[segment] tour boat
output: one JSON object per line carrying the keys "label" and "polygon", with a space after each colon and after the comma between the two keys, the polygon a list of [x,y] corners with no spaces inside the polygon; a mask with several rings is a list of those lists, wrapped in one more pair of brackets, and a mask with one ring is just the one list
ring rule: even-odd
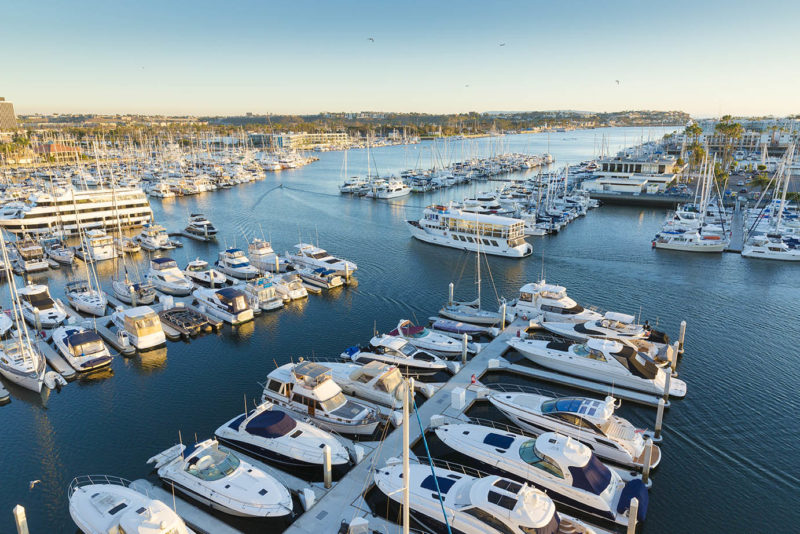
{"label": "tour boat", "polygon": [[192,213],[190,216],[188,225],[184,230],[185,233],[191,237],[200,238],[207,241],[215,238],[218,231],[214,226],[203,214],[197,213]]}
{"label": "tour boat", "polygon": [[[648,356],[626,342],[608,339],[589,338],[585,343],[573,343],[516,337],[507,341],[510,346],[528,359],[541,366],[558,372],[577,376],[591,380],[658,395],[663,394],[666,381],[666,373],[670,372],[670,368],[662,369]],[[671,379],[669,386],[669,395],[680,398],[686,396],[686,383],[678,379]]]}
{"label": "tour boat", "polygon": [[[463,342],[460,342],[455,339],[444,334],[438,333],[421,326],[416,326],[409,320],[401,320],[398,324],[396,328],[388,333],[389,336],[395,336],[406,340],[416,347],[449,358],[460,357],[463,351]],[[468,352],[474,352],[474,346],[467,345]]]}
{"label": "tour boat", "polygon": [[[606,397],[604,401],[582,397],[568,397],[554,398],[534,393],[516,392],[494,392],[487,397],[491,404],[520,427],[537,435],[546,432],[555,432],[572,437],[591,447],[592,451],[600,457],[615,463],[642,469],[645,450],[644,436],[651,434],[642,429],[638,429],[627,420],[614,414],[619,405],[613,397]],[[658,446],[653,445],[650,464],[653,469],[660,463],[661,452]]]}
{"label": "tour boat", "polygon": [[83,327],[70,325],[59,327],[53,331],[52,338],[55,346],[67,362],[78,372],[84,372],[96,370],[110,365],[112,360],[111,354],[100,336],[96,333]]}
{"label": "tour boat", "polygon": [[353,262],[332,256],[325,250],[308,243],[300,243],[294,246],[295,251],[286,253],[287,259],[296,266],[302,268],[316,269],[320,268],[335,271],[341,273],[354,273],[357,269],[357,265]]}
{"label": "tour boat", "polygon": [[334,479],[340,477],[350,468],[350,459],[348,451],[337,438],[327,432],[293,417],[288,413],[277,408],[270,402],[265,402],[246,414],[239,415],[221,426],[215,431],[215,435],[220,442],[261,460],[276,464],[289,471],[302,470],[320,481],[324,459],[323,448],[327,445],[331,450],[331,462]]}
{"label": "tour boat", "polygon": [[545,279],[537,282],[525,284],[520,289],[518,298],[508,304],[507,308],[514,311],[517,316],[532,318],[541,317],[544,321],[579,323],[599,320],[603,318],[601,314],[593,310],[587,309],[581,306],[568,296],[565,287],[546,283]]}
{"label": "tour boat", "polygon": [[67,317],[66,311],[61,303],[52,299],[47,285],[35,284],[30,283],[23,288],[17,288],[17,292],[20,298],[20,302],[22,314],[26,321],[33,326],[49,329],[54,328],[61,324]]}
{"label": "tour boat", "polygon": [[89,190],[79,190],[69,187],[52,194],[39,191],[32,193],[24,201],[10,203],[0,208],[0,226],[14,233],[30,232],[37,234],[51,233],[52,228],[57,227],[66,234],[76,234],[80,226],[84,227],[114,229],[119,226],[126,227],[138,226],[152,221],[153,214],[146,196],[139,188],[105,188]]}
{"label": "tour boat", "polygon": [[105,475],[93,475],[74,478],[68,489],[69,512],[72,519],[81,531],[86,534],[103,534],[107,533],[124,534],[189,534],[193,533],[173,510],[163,502],[152,498],[134,488],[133,483],[122,478]]}
{"label": "tour boat", "polygon": [[362,350],[359,346],[349,347],[340,357],[361,364],[377,361],[398,367],[404,375],[416,377],[431,376],[443,371],[454,371],[458,365],[450,363],[431,353],[418,349],[402,338],[383,335],[374,337],[370,343],[370,347]]}
{"label": "tour boat", "polygon": [[264,277],[260,277],[238,285],[234,286],[246,294],[251,307],[254,311],[259,310],[268,311],[278,309],[284,306],[283,298],[278,294],[271,278]]}
{"label": "tour boat", "polygon": [[190,294],[194,287],[191,281],[189,281],[173,259],[164,257],[166,258],[153,258],[150,262],[150,268],[147,274],[147,279],[154,288],[166,294],[178,296],[186,296]]}
{"label": "tour boat", "polygon": [[259,270],[250,263],[247,257],[241,249],[231,248],[219,252],[218,259],[216,264],[223,273],[234,278],[247,280],[260,276]]}
{"label": "tour boat", "polygon": [[16,265],[25,273],[30,273],[48,270],[49,266],[44,256],[44,249],[39,243],[28,237],[15,242],[15,247],[17,252]]}
{"label": "tour boat", "polygon": [[469,251],[478,251],[488,254],[519,258],[531,255],[534,248],[525,241],[524,221],[517,219],[490,214],[468,213],[452,206],[434,205],[425,209],[420,220],[410,220],[406,221],[413,237],[429,243]]}
{"label": "tour boat", "polygon": [[282,517],[291,514],[293,509],[292,497],[286,487],[271,475],[243,460],[230,451],[220,449],[217,439],[208,439],[194,445],[176,445],[149,459],[147,463],[154,465],[160,478],[170,487],[213,509],[239,517]]}
{"label": "tour boat", "polygon": [[108,303],[106,295],[102,290],[94,289],[90,283],[86,280],[76,280],[66,284],[64,289],[66,298],[72,307],[81,312],[100,317],[105,315],[106,308]]}
{"label": "tour boat", "polygon": [[[436,435],[448,448],[471,460],[471,466],[528,483],[543,491],[557,503],[566,505],[580,512],[591,514],[622,525],[627,525],[631,498],[636,497],[639,503],[637,519],[641,523],[645,518],[648,501],[648,492],[641,478],[632,478],[622,469],[618,470],[603,464],[588,446],[566,435],[550,432],[543,433],[535,438],[492,427],[466,423],[441,424],[435,428]],[[627,481],[622,478],[621,473],[625,475]]]}
{"label": "tour boat", "polygon": [[308,297],[308,291],[304,286],[300,277],[294,273],[287,273],[273,278],[273,282],[275,285],[276,293],[281,296],[284,301],[290,301],[302,299]]}
{"label": "tour boat", "polygon": [[141,233],[136,236],[135,238],[144,249],[150,251],[173,248],[170,243],[169,235],[163,226],[156,224],[145,224],[142,229]]}
{"label": "tour boat", "polygon": [[255,237],[248,245],[248,256],[252,265],[261,271],[277,273],[286,271],[289,264],[285,258],[281,258],[273,249],[270,242]]}
{"label": "tour boat", "polygon": [[322,289],[332,289],[343,286],[344,282],[341,276],[338,275],[336,271],[322,268],[310,269],[312,268],[302,268],[296,271],[297,275],[307,284],[318,287]]}
{"label": "tour boat", "polygon": [[247,296],[244,292],[236,288],[228,287],[229,288],[215,289],[200,288],[195,290],[192,294],[199,304],[205,308],[205,312],[212,316],[235,326],[249,321],[253,319],[254,315],[253,309],[250,307]]}
{"label": "tour boat", "polygon": [[[554,502],[543,492],[533,487],[494,475],[478,478],[456,471],[414,463],[409,466],[409,481],[403,480],[403,465],[395,459],[390,459],[385,467],[377,468],[373,474],[376,488],[389,505],[389,514],[393,516],[403,501],[403,487],[408,484],[410,493],[409,510],[413,528],[428,532],[449,532],[464,534],[600,534],[599,530],[571,517],[557,512]],[[442,517],[444,512],[447,518],[447,526]]]}
{"label": "tour boat", "polygon": [[555,334],[577,341],[585,341],[592,337],[615,339],[644,339],[661,343],[669,343],[669,338],[665,333],[652,329],[648,323],[641,325],[635,323],[635,316],[614,312],[606,312],[602,318],[581,323],[546,321],[541,323],[542,327]]}
{"label": "tour boat", "polygon": [[226,284],[228,281],[227,277],[221,272],[210,267],[207,261],[197,258],[196,260],[189,262],[184,270],[185,275],[193,282],[199,286],[208,287],[220,287]]}
{"label": "tour boat", "polygon": [[138,307],[120,310],[112,314],[112,322],[119,329],[127,333],[128,337],[133,345],[140,350],[144,350],[156,348],[166,344],[166,339],[159,316],[153,309],[148,306],[140,306]]}
{"label": "tour boat", "polygon": [[379,423],[378,415],[374,409],[346,398],[339,386],[332,378],[330,369],[322,364],[309,361],[303,361],[297,364],[289,363],[281,366],[269,373],[262,395],[262,401],[269,401],[302,417],[308,417],[323,429],[347,435],[373,435]]}

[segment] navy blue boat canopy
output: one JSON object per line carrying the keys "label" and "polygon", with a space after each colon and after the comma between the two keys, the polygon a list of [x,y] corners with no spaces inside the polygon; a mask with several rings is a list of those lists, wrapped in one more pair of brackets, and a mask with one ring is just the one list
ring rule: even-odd
{"label": "navy blue boat canopy", "polygon": [[483,443],[498,448],[504,449],[508,449],[513,442],[513,438],[511,437],[495,433],[490,433],[485,436]]}
{"label": "navy blue boat canopy", "polygon": [[296,421],[290,416],[284,412],[277,410],[269,410],[261,413],[248,422],[246,426],[246,431],[251,434],[271,439],[282,437],[292,431],[296,426]]}
{"label": "navy blue boat canopy", "polygon": [[217,294],[223,297],[228,299],[232,299],[240,295],[244,295],[243,291],[230,287],[224,288],[217,291]]}
{"label": "navy blue boat canopy", "polygon": [[611,473],[607,466],[600,462],[593,453],[586,465],[582,467],[572,466],[568,467],[573,479],[573,487],[585,490],[597,495],[601,494],[609,485],[611,478]]}
{"label": "navy blue boat canopy", "polygon": [[82,331],[68,336],[67,341],[68,344],[74,347],[81,345],[85,343],[93,342],[98,341],[102,341],[99,335],[94,332],[90,331]]}
{"label": "navy blue boat canopy", "polygon": [[162,264],[175,261],[173,259],[166,257],[160,257],[158,258],[154,258],[150,261],[157,264]]}
{"label": "navy blue boat canopy", "polygon": [[434,475],[428,475],[422,482],[420,486],[422,488],[433,492],[437,491],[436,483],[438,483],[439,492],[443,495],[447,493],[455,483],[456,481],[452,479],[443,477],[434,477]]}
{"label": "navy blue boat canopy", "polygon": [[647,488],[640,478],[636,478],[627,482],[621,494],[617,509],[617,513],[623,513],[630,508],[630,502],[633,497],[636,497],[639,503],[637,517],[639,521],[643,521],[646,517],[647,509],[649,501],[649,497]]}

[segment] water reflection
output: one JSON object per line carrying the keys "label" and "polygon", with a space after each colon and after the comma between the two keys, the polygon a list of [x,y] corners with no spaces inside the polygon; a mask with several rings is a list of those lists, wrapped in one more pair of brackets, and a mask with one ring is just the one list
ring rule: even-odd
{"label": "water reflection", "polygon": [[161,371],[166,368],[167,356],[167,347],[160,347],[152,350],[137,352],[134,358],[129,359],[133,362],[133,368],[145,374]]}

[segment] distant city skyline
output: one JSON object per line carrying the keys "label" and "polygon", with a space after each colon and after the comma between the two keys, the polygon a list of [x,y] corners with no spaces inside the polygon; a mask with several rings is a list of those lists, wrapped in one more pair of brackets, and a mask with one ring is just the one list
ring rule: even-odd
{"label": "distant city skyline", "polygon": [[91,1],[65,5],[51,0],[33,3],[15,3],[4,8],[4,41],[10,52],[3,57],[0,94],[14,103],[18,115],[40,113],[151,114],[182,115],[304,114],[367,111],[442,113],[497,110],[587,110],[597,112],[632,110],[681,110],[696,116],[743,115],[783,115],[800,113],[800,72],[794,66],[800,56],[800,45],[793,26],[800,17],[800,3],[675,2],[667,9],[640,2],[419,2],[239,2],[228,5],[206,2],[156,2],[145,0],[133,5]]}

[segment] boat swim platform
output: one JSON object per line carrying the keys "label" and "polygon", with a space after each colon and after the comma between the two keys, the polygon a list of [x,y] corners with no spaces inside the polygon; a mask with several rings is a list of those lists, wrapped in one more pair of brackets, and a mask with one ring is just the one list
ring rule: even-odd
{"label": "boat swim platform", "polygon": [[2,383],[0,383],[0,405],[4,405],[10,402],[10,394],[4,387]]}
{"label": "boat swim platform", "polygon": [[161,486],[144,479],[137,479],[131,483],[131,487],[153,498],[160,500],[171,507],[174,501],[174,508],[177,513],[191,529],[200,534],[243,534],[242,532],[232,527],[204,510],[185,500],[184,496],[176,491],[174,495]]}
{"label": "boat swim platform", "polygon": [[[317,503],[301,516],[286,530],[284,534],[317,534],[331,531],[331,526],[337,526],[342,522],[349,522],[358,517],[367,519],[371,531],[390,532],[397,530],[399,526],[373,514],[362,498],[362,493],[372,486],[372,470],[385,466],[388,459],[402,456],[402,431],[397,430],[390,433],[379,447],[365,451],[364,458],[319,499]],[[470,360],[446,383],[418,408],[419,417],[426,429],[430,427],[431,417],[436,416],[465,420],[464,412],[478,399],[477,389],[471,382],[472,375],[479,376],[486,372],[490,360],[499,358],[508,349],[506,341],[516,334],[516,330],[528,324],[518,319]],[[411,444],[419,440],[422,435],[414,413],[410,415],[409,440]],[[456,389],[464,390],[466,402],[461,408],[453,408],[451,398]]]}

